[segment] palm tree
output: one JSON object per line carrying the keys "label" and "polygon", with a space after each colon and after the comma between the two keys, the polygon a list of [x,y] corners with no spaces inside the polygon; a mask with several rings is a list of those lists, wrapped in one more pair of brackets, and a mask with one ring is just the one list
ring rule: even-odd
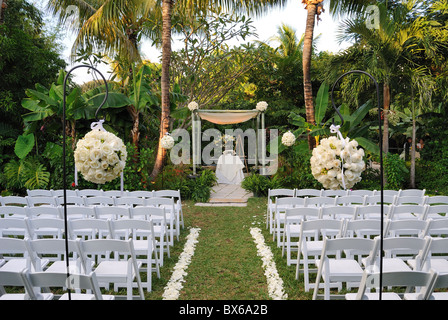
{"label": "palm tree", "polygon": [[[315,125],[314,105],[311,78],[311,61],[313,41],[314,28],[316,21],[316,16],[319,21],[320,14],[324,11],[323,6],[323,0],[302,0],[303,5],[304,4],[307,11],[307,15],[303,49],[303,73],[304,95],[304,99],[306,111],[306,119],[308,123]],[[334,0],[330,0],[330,14],[336,15],[360,12],[363,7],[371,3],[373,1],[363,0],[346,0],[342,1]],[[314,138],[309,135],[308,138],[309,148],[313,149],[316,142]]]}

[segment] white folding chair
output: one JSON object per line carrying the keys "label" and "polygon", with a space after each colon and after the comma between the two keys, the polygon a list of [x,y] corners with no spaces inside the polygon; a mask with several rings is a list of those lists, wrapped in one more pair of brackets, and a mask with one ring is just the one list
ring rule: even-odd
{"label": "white folding chair", "polygon": [[[68,197],[80,197],[79,193],[78,195],[78,191],[77,189],[75,190],[65,190],[67,198]],[[64,195],[64,189],[59,189],[55,190],[52,190],[52,194],[51,195],[55,197],[63,197]]]}
{"label": "white folding chair", "polygon": [[140,275],[141,262],[137,262],[132,239],[125,240],[109,239],[97,239],[95,240],[87,240],[81,242],[81,249],[86,266],[90,265],[89,261],[96,261],[96,255],[103,255],[107,257],[96,264],[93,271],[95,274],[101,287],[108,288],[110,283],[114,283],[114,291],[118,291],[119,286],[127,288],[127,300],[133,300],[133,281],[136,280],[140,300],[144,300],[144,295]]}
{"label": "white folding chair", "polygon": [[[358,260],[363,260],[368,266],[377,252],[377,243],[375,240],[363,238],[337,238],[331,239],[325,238],[320,258],[317,262],[318,268],[313,296],[313,300],[317,299],[318,293],[320,286],[321,278],[323,279],[324,287],[324,300],[330,300],[330,286],[339,283],[346,283],[351,286],[358,286],[363,276],[364,270]],[[345,250],[349,250],[365,257],[364,259],[357,258],[352,256],[344,258],[342,254]],[[340,252],[341,258],[333,258],[335,252]]]}
{"label": "white folding chair", "polygon": [[31,197],[38,196],[50,197],[53,196],[53,190],[40,189],[36,189],[32,190],[27,189],[27,196]]}
{"label": "white folding chair", "polygon": [[340,220],[345,219],[355,220],[357,217],[357,207],[355,206],[326,206],[321,208],[321,217],[327,219],[331,218],[332,219]]}
{"label": "white folding chair", "polygon": [[403,204],[401,205],[395,205],[391,206],[388,216],[388,218],[392,220],[409,219],[416,219],[423,220],[426,214],[427,206],[421,205],[417,205]]}
{"label": "white folding chair", "polygon": [[[88,268],[84,265],[84,261],[81,256],[81,252],[79,248],[79,240],[61,239],[27,239],[26,244],[31,255],[36,262],[36,272],[46,272],[67,274],[66,248],[68,249],[69,255],[69,269],[70,273],[83,273],[85,274]],[[52,262],[45,266],[45,268],[41,268],[42,263],[40,262],[44,259]]]}
{"label": "white folding chair", "polygon": [[[381,235],[381,221],[377,219],[361,219],[357,220],[347,220],[345,226],[343,234],[344,237],[351,237],[370,238],[372,239],[376,237]],[[384,226],[386,223],[384,221]],[[384,232],[384,227],[383,230]]]}
{"label": "white folding chair", "polygon": [[375,194],[376,190],[349,190],[349,191],[348,195],[352,195],[367,196],[373,196]]}
{"label": "white folding chair", "polygon": [[399,196],[396,198],[396,202],[395,205],[419,205],[423,206],[425,204],[426,200],[427,199],[423,196]]}
{"label": "white folding chair", "polygon": [[271,234],[273,231],[274,222],[273,219],[274,219],[275,201],[273,201],[273,198],[292,197],[296,196],[295,195],[295,189],[268,189],[268,197],[267,210],[266,225],[270,232]]}
{"label": "white folding chair", "polygon": [[29,226],[30,234],[32,234],[34,239],[48,237],[60,239],[64,238],[65,234],[65,223],[64,219],[58,218],[37,218],[31,218],[26,220]]}
{"label": "white folding chair", "polygon": [[128,191],[127,196],[130,197],[137,197],[146,198],[150,198],[154,196],[154,191],[144,190],[137,190],[133,191]]}
{"label": "white folding chair", "polygon": [[[448,274],[441,274],[439,273],[436,278],[432,287],[432,290],[430,290],[429,295],[426,300],[448,300]],[[423,298],[420,294],[410,293],[405,293],[404,295],[404,299],[407,300],[423,300]],[[436,289],[438,289],[441,291],[436,291]]]}
{"label": "white folding chair", "polygon": [[[95,218],[96,214],[95,211],[95,207],[85,206],[68,206],[66,209],[67,215],[67,219],[69,220],[80,219],[84,219]],[[59,208],[61,216],[62,217],[64,217],[65,211],[63,206]]]}
{"label": "white folding chair", "polygon": [[[387,189],[383,189],[383,195],[386,196],[393,196],[391,197],[399,196],[401,190],[395,190]],[[376,190],[375,194],[373,195],[380,195],[381,191],[382,190]]]}
{"label": "white folding chair", "polygon": [[427,205],[427,208],[423,220],[432,219],[434,220],[439,219],[447,219],[448,217],[447,215],[448,211],[448,205]]}
{"label": "white folding chair", "polygon": [[[28,272],[26,268],[25,270],[17,271],[13,270],[9,271],[4,271],[0,270],[0,300],[36,300],[35,294],[33,290],[29,290],[30,286],[27,282],[27,280],[24,276],[25,273]],[[48,293],[41,296],[42,299],[49,300],[53,299],[53,293]],[[7,293],[4,287],[14,287],[9,290],[13,292]],[[18,293],[17,290],[20,286],[22,293]]]}
{"label": "white folding chair", "polygon": [[144,206],[146,202],[144,201],[147,199],[139,197],[134,197],[128,196],[126,197],[121,197],[115,198],[115,206],[122,206],[130,208],[132,207],[139,206]]}
{"label": "white folding chair", "polygon": [[[85,201],[84,197],[78,196],[68,196],[65,198],[65,202],[67,206],[67,207],[72,206],[85,206]],[[64,203],[64,197],[62,196],[60,197],[56,197],[56,201],[58,206],[62,206]]]}
{"label": "white folding chair", "polygon": [[131,219],[151,220],[153,224],[155,239],[156,237],[159,250],[159,255],[158,255],[160,266],[163,266],[164,260],[164,253],[166,252],[168,257],[170,257],[169,239],[169,234],[167,224],[167,220],[165,210],[164,208],[152,207],[136,207],[131,209]]}
{"label": "white folding chair", "polygon": [[[374,288],[378,290],[380,282],[380,276],[382,286],[385,287],[400,289],[405,288],[404,296],[394,292],[381,292],[381,300],[406,300],[406,294],[412,294],[418,300],[427,300],[429,297],[437,277],[437,273],[433,272],[413,271],[392,271],[382,273],[365,270],[357,293],[349,293],[345,295],[346,300],[379,300],[379,292],[367,292]],[[415,292],[416,288],[418,288],[419,292]]]}
{"label": "white folding chair", "polygon": [[277,247],[281,247],[281,242],[282,236],[284,229],[284,225],[285,215],[286,209],[302,207],[306,207],[306,202],[309,198],[285,197],[280,198],[276,198],[275,201],[274,219],[273,232],[273,239],[277,238]]}
{"label": "white folding chair", "polygon": [[[305,290],[307,293],[313,284],[314,283],[310,283],[310,273],[315,273],[317,269],[310,269],[310,266],[315,265],[315,261],[322,252],[323,244],[323,239],[326,237],[340,237],[344,228],[344,220],[324,219],[319,219],[315,220],[302,221],[300,227],[297,258],[296,265],[296,280],[298,280],[301,270],[304,275],[304,284]],[[336,284],[339,289],[341,284]]]}
{"label": "white folding chair", "polygon": [[349,195],[348,194],[348,190],[340,190],[324,189],[322,192],[321,196],[326,197],[334,197],[338,196],[340,197]]}
{"label": "white folding chair", "polygon": [[298,197],[318,197],[322,196],[323,189],[296,189],[296,193],[295,196]]}
{"label": "white folding chair", "polygon": [[[371,196],[366,196],[365,204],[369,206],[372,205],[381,205],[381,197],[380,193],[375,193],[375,195]],[[383,196],[383,204],[386,205],[394,205],[396,201],[397,196],[389,194],[384,193]]]}
{"label": "white folding chair", "polygon": [[339,206],[365,206],[366,196],[354,195],[346,195],[344,196],[336,196],[336,205]]}
{"label": "white folding chair", "polygon": [[166,214],[168,226],[168,230],[170,234],[170,243],[169,241],[170,246],[174,246],[174,235],[179,241],[180,229],[180,218],[177,213],[174,200],[171,198],[151,197],[153,198],[145,199],[145,206],[152,206],[157,207],[164,208]]}
{"label": "white folding chair", "polygon": [[427,229],[425,230],[425,234],[432,237],[433,239],[443,237],[448,237],[448,218],[438,219],[434,219],[430,218],[426,220],[427,222]]}
{"label": "white folding chair", "polygon": [[285,210],[284,227],[285,230],[283,234],[282,249],[282,256],[284,256],[286,250],[287,262],[288,266],[296,262],[296,259],[293,259],[291,255],[292,251],[297,251],[297,245],[300,234],[300,226],[302,222],[309,219],[314,220],[319,219],[321,214],[320,212],[320,208],[306,207],[299,208],[289,208]]}
{"label": "white folding chair", "polygon": [[120,197],[124,197],[128,196],[129,192],[126,190],[120,191],[122,190],[106,190],[108,191],[103,191],[103,196],[112,197],[116,197],[114,198]]}
{"label": "white folding chair", "polygon": [[156,238],[155,235],[152,220],[130,219],[123,219],[121,220],[109,220],[110,225],[111,227],[112,237],[116,239],[122,239],[117,233],[126,232],[132,240],[136,256],[143,256],[146,258],[136,258],[136,260],[142,262],[143,266],[140,271],[146,272],[147,278],[146,282],[142,282],[142,285],[146,285],[147,291],[152,292],[152,272],[156,272],[158,278],[160,278],[160,267],[158,259]]}
{"label": "white folding chair", "polygon": [[183,229],[184,227],[184,221],[182,208],[181,195],[180,190],[156,190],[158,191],[154,191],[154,197],[167,197],[171,198],[175,201],[175,205],[177,213],[175,213],[179,216],[180,220],[180,224]]}
{"label": "white folding chair", "polygon": [[45,267],[50,261],[47,259],[42,259],[39,266],[36,265],[36,262],[30,254],[28,247],[27,247],[25,239],[11,238],[0,238],[0,254],[4,262],[0,267],[0,271],[21,271],[26,269],[31,270],[38,270]]}
{"label": "white folding chair", "polygon": [[40,272],[29,273],[29,272],[24,275],[28,280],[28,282],[32,289],[37,290],[50,287],[61,288],[66,288],[77,291],[86,290],[87,293],[81,293],[71,292],[62,294],[58,300],[69,300],[69,296],[71,300],[115,300],[115,295],[104,295],[101,293],[95,273],[83,274],[70,274],[67,279],[67,274],[60,273]]}
{"label": "white folding chair", "polygon": [[84,197],[85,205],[88,206],[114,206],[115,204],[115,197],[103,196],[92,196],[88,197]]}
{"label": "white folding chair", "polygon": [[336,204],[336,198],[334,197],[323,196],[319,197],[311,197],[306,199],[306,205],[312,207],[312,206],[317,207],[331,206],[335,206]]}
{"label": "white folding chair", "polygon": [[[426,271],[433,269],[440,274],[448,274],[448,238],[433,238],[428,248],[428,253],[424,255],[424,260],[420,261],[422,265],[421,270]],[[407,262],[413,270],[416,270],[417,268],[415,259],[408,259]]]}
{"label": "white folding chair", "polygon": [[130,208],[123,206],[118,207],[116,206],[95,206],[94,208],[95,214],[95,218],[98,219],[127,219],[131,217]]}
{"label": "white folding chair", "polygon": [[79,190],[78,191],[78,195],[84,197],[90,197],[99,196],[103,196],[103,191],[101,188],[100,190],[94,189],[81,189]]}

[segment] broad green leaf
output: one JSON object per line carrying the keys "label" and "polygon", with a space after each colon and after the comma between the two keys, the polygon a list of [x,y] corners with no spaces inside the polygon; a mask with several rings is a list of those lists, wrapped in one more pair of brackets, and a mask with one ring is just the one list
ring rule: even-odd
{"label": "broad green leaf", "polygon": [[43,101],[48,105],[53,106],[58,106],[58,102],[56,100],[52,99],[47,95],[41,92],[35,90],[29,89],[27,89],[26,92],[27,94],[30,98],[38,100]]}
{"label": "broad green leaf", "polygon": [[309,135],[314,136],[327,135],[331,134],[330,130],[328,129],[330,128],[319,128],[312,130],[309,134]]}
{"label": "broad green leaf", "polygon": [[34,134],[29,134],[27,135],[21,135],[17,138],[14,150],[16,155],[21,159],[25,158],[33,148],[35,139],[34,138]]}
{"label": "broad green leaf", "polygon": [[379,146],[371,141],[363,137],[356,137],[358,138],[354,138],[362,148],[363,148],[368,152],[375,155],[379,155],[380,151]]}
{"label": "broad green leaf", "polygon": [[190,112],[188,108],[187,107],[183,107],[178,109],[177,109],[170,113],[170,116],[175,119],[183,119],[187,118],[190,114]]}
{"label": "broad green leaf", "polygon": [[354,126],[358,126],[368,113],[369,111],[372,107],[371,101],[368,101],[353,112],[352,117],[352,127]]}
{"label": "broad green leaf", "polygon": [[[132,102],[129,98],[124,95],[120,93],[114,92],[109,92],[108,97],[105,103],[102,108],[118,108],[133,104],[132,103]],[[88,104],[96,107],[99,108],[104,99],[105,95],[105,93],[101,93],[92,97],[87,100]]]}

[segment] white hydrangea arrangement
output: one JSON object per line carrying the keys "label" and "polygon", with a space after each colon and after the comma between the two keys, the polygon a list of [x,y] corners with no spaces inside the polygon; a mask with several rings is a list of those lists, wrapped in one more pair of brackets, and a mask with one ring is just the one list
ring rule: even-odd
{"label": "white hydrangea arrangement", "polygon": [[289,147],[290,146],[294,145],[296,138],[294,134],[290,131],[284,133],[281,140],[282,144]]}
{"label": "white hydrangea arrangement", "polygon": [[167,133],[160,141],[162,148],[166,149],[170,149],[173,148],[174,144],[175,144],[174,139],[171,135]]}
{"label": "white hydrangea arrangement", "polygon": [[361,174],[365,169],[365,162],[363,161],[364,151],[361,147],[359,150],[357,141],[346,138],[343,140],[333,136],[321,140],[319,145],[313,149],[312,156],[310,160],[312,175],[322,184],[325,189],[345,189],[352,188],[357,182],[361,181]]}
{"label": "white hydrangea arrangement", "polygon": [[103,184],[113,180],[119,176],[124,169],[127,157],[127,150],[122,140],[112,133],[102,130],[92,130],[83,137],[77,144],[74,153],[75,165],[77,169],[83,176],[85,180],[99,184]]}
{"label": "white hydrangea arrangement", "polygon": [[193,112],[195,110],[199,108],[198,104],[194,101],[190,102],[188,105],[188,109]]}
{"label": "white hydrangea arrangement", "polygon": [[258,102],[256,106],[256,110],[261,111],[259,112],[263,112],[267,109],[268,105],[265,101],[262,101]]}

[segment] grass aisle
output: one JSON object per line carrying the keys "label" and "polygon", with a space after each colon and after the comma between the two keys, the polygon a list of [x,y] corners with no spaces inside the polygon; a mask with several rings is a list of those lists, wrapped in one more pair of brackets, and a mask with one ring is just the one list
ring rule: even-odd
{"label": "grass aisle", "polygon": [[186,237],[189,233],[189,227],[200,228],[200,232],[193,257],[184,277],[183,287],[180,293],[179,300],[269,300],[268,285],[262,264],[262,259],[257,254],[257,247],[251,234],[250,229],[255,227],[261,229],[266,245],[270,247],[280,277],[283,281],[284,290],[289,299],[310,299],[311,295],[304,294],[302,284],[295,279],[295,266],[286,266],[286,258],[281,256],[281,249],[277,248],[266,228],[265,222],[266,198],[250,198],[247,207],[196,207],[193,202],[186,201],[183,205],[186,229],[182,230],[180,241],[177,241],[171,251],[171,258],[167,259],[161,270],[161,278],[153,277],[153,292],[146,294],[146,299],[155,300],[162,299],[164,288],[170,279],[173,268],[176,264],[186,242]]}

